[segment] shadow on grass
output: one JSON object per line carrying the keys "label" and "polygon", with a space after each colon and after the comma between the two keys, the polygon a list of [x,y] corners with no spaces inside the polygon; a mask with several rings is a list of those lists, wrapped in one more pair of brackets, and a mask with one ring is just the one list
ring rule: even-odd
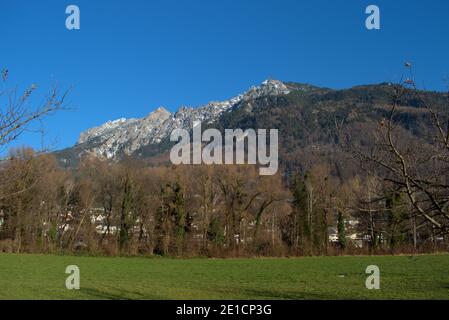
{"label": "shadow on grass", "polygon": [[254,289],[247,289],[242,291],[251,299],[257,298],[279,300],[321,300],[338,299],[338,296],[332,296],[328,294],[322,293],[323,294],[318,293],[304,292],[283,292],[266,290]]}
{"label": "shadow on grass", "polygon": [[[319,300],[338,299],[338,297],[323,293],[323,294],[307,292],[283,292],[267,290],[253,289],[245,289],[239,291],[240,295],[243,293],[248,299],[287,300]],[[116,288],[111,290],[119,291],[121,293],[115,293],[108,291],[95,288],[82,288],[81,291],[92,299],[109,300],[159,300],[164,298],[160,296],[144,294],[140,293]],[[233,299],[229,292],[225,292],[229,299]],[[217,290],[218,293],[221,290]]]}
{"label": "shadow on grass", "polygon": [[121,289],[114,289],[121,292],[118,294],[107,291],[103,291],[95,288],[82,288],[80,291],[94,299],[109,300],[146,300],[161,299],[161,297],[139,293],[140,292],[134,292]]}

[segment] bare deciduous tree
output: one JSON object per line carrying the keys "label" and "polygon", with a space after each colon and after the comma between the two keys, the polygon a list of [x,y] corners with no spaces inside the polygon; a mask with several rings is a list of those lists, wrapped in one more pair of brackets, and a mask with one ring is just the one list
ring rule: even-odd
{"label": "bare deciduous tree", "polygon": [[64,108],[64,102],[68,91],[62,92],[57,86],[53,86],[48,94],[44,97],[42,102],[36,106],[32,106],[32,97],[37,89],[37,85],[32,84],[21,93],[17,87],[9,88],[6,85],[8,81],[9,73],[7,69],[3,69],[2,74],[0,92],[0,147],[4,146],[18,138],[33,122],[41,120],[53,113]]}
{"label": "bare deciduous tree", "polygon": [[[449,104],[444,108],[432,104],[429,100],[416,86],[411,66],[407,65],[409,77],[392,86],[394,92],[391,107],[387,117],[379,125],[378,134],[375,138],[375,142],[368,150],[360,148],[353,149],[364,167],[370,171],[371,175],[380,177],[389,184],[394,192],[406,195],[412,209],[411,219],[420,221],[416,228],[430,226],[433,231],[431,237],[449,233],[449,121],[448,110]],[[427,136],[421,138],[411,134],[398,124],[398,118],[404,110],[404,100],[413,101],[423,109]]]}

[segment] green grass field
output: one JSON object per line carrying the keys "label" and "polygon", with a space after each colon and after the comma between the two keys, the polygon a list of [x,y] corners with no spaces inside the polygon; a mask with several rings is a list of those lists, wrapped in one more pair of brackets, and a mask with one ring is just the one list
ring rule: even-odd
{"label": "green grass field", "polygon": [[[0,299],[449,299],[449,255],[420,256],[410,257],[405,256],[359,257],[323,257],[274,259],[174,259],[152,258],[121,258],[0,254]],[[81,283],[81,290],[66,290],[65,285],[65,268],[69,265],[76,265],[80,267]],[[365,289],[366,267],[373,264],[379,266],[381,274],[381,290]]]}

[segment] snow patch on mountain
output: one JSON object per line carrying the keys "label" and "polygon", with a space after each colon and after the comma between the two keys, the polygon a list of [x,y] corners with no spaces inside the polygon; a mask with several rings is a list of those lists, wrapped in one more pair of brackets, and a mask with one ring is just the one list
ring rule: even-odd
{"label": "snow patch on mountain", "polygon": [[252,87],[246,92],[228,100],[217,102],[211,102],[205,105],[196,108],[182,107],[176,112],[172,113],[161,106],[147,116],[139,119],[134,118],[130,119],[121,118],[113,121],[109,121],[98,127],[93,128],[81,133],[77,144],[85,146],[86,151],[97,156],[110,159],[114,159],[122,155],[130,155],[141,147],[151,144],[157,144],[170,135],[173,130],[180,128],[187,129],[191,128],[194,121],[200,121],[204,123],[212,123],[216,121],[222,113],[237,107],[243,102],[256,99],[264,96],[268,96],[288,94],[290,91],[285,84],[277,80],[266,80],[261,85]]}

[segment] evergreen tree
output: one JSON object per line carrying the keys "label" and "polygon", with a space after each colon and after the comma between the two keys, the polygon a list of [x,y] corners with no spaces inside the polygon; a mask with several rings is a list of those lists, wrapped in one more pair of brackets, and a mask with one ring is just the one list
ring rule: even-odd
{"label": "evergreen tree", "polygon": [[128,244],[129,239],[131,235],[130,234],[131,229],[133,225],[132,217],[133,213],[133,204],[132,183],[129,174],[126,174],[124,183],[123,188],[123,198],[120,213],[120,223],[119,240],[119,244],[120,250],[125,249]]}
{"label": "evergreen tree", "polygon": [[338,214],[337,230],[338,232],[338,243],[341,248],[344,249],[346,248],[346,235],[345,220],[343,215],[341,211],[339,211]]}

